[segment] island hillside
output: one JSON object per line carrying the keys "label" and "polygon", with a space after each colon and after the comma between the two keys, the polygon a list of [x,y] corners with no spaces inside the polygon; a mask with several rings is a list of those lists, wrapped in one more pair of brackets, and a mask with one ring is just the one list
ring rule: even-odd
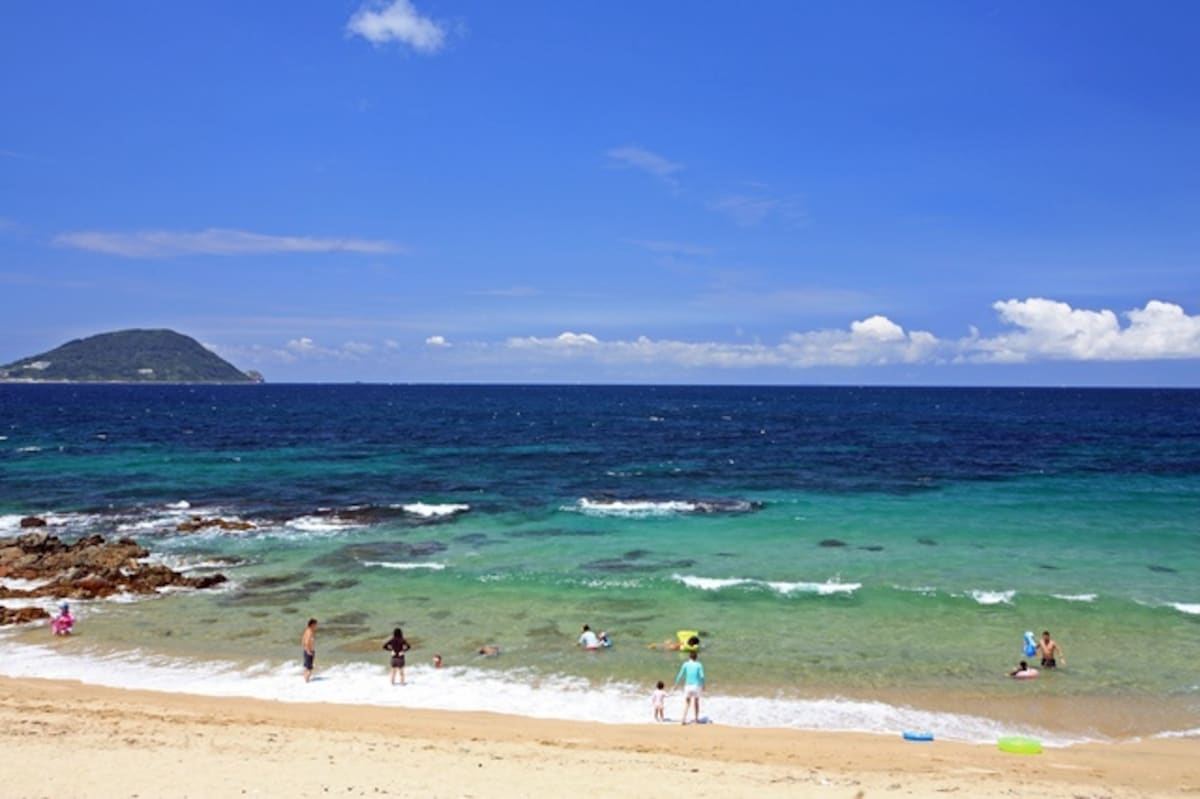
{"label": "island hillside", "polygon": [[53,350],[16,361],[0,368],[0,380],[15,381],[109,382],[236,383],[262,382],[261,374],[243,372],[190,337],[171,330],[151,330],[135,329],[105,333],[71,341]]}

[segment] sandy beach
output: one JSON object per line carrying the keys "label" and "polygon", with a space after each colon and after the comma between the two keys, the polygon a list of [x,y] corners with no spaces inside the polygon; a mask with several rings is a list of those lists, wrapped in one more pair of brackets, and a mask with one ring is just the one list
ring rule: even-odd
{"label": "sandy beach", "polygon": [[496,715],[321,704],[296,704],[102,688],[64,681],[0,678],[0,725],[5,763],[3,795],[13,797],[149,797],[268,796],[296,797],[418,795],[427,797],[514,796],[562,796],[589,789],[632,797],[655,796],[685,788],[691,796],[822,797],[935,796],[1174,797],[1200,794],[1200,760],[1195,739],[1171,739],[1054,749],[1037,756],[1010,755],[989,746],[946,743],[916,744],[892,737],[672,724],[620,725],[588,724]]}

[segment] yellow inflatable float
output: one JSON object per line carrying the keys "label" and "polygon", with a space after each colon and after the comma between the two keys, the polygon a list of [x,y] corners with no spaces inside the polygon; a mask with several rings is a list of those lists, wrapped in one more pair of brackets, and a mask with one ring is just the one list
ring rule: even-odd
{"label": "yellow inflatable float", "polygon": [[999,737],[998,744],[998,748],[1002,751],[1017,754],[1038,754],[1042,753],[1043,749],[1040,741],[1032,738],[1017,736]]}
{"label": "yellow inflatable float", "polygon": [[648,648],[653,650],[661,648],[665,650],[676,650],[688,652],[696,651],[700,648],[699,639],[699,632],[695,630],[680,630],[676,632],[677,641],[673,642],[668,639],[662,645],[653,642],[648,644]]}

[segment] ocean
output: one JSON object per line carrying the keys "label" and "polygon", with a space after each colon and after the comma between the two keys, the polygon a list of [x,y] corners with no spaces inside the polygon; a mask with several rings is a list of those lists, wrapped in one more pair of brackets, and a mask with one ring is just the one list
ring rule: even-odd
{"label": "ocean", "polygon": [[[984,742],[1011,731],[1041,736],[1047,744],[1200,733],[1200,391],[1003,388],[263,385],[242,386],[0,385],[0,536],[17,535],[22,516],[42,515],[56,535],[132,535],[162,561],[191,573],[224,572],[231,582],[220,590],[77,603],[77,636],[52,640],[46,627],[0,630],[0,675],[69,678],[110,685],[277,699],[480,710],[605,722],[650,722],[654,681],[673,681],[681,656],[658,646],[681,630],[701,630],[709,686],[702,712],[712,723],[892,733],[921,728],[944,738]],[[1050,630],[1065,652],[1066,667],[1026,683],[1005,676],[1021,658],[1022,632]],[[408,687],[391,688],[383,643],[399,625],[412,642]],[[299,637],[308,617],[319,618],[317,678],[306,686],[300,678]],[[193,515],[251,522],[253,530],[180,533],[175,526]],[[612,649],[588,654],[574,646],[582,623],[610,633]],[[483,645],[499,646],[499,657],[477,655]]]}

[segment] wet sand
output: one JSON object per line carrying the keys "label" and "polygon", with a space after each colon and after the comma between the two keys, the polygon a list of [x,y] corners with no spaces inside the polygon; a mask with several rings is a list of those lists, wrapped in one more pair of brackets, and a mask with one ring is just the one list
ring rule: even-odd
{"label": "wet sand", "polygon": [[990,746],[944,743],[914,744],[896,737],[670,724],[614,725],[567,722],[488,714],[320,704],[296,704],[102,688],[65,681],[0,678],[0,730],[5,768],[4,795],[16,797],[385,796],[560,796],[591,790],[631,797],[657,797],[681,790],[698,797],[758,796],[773,797],[971,796],[1170,797],[1200,795],[1200,747],[1196,739],[1166,739],[1052,749],[1035,756],[1010,755]]}

